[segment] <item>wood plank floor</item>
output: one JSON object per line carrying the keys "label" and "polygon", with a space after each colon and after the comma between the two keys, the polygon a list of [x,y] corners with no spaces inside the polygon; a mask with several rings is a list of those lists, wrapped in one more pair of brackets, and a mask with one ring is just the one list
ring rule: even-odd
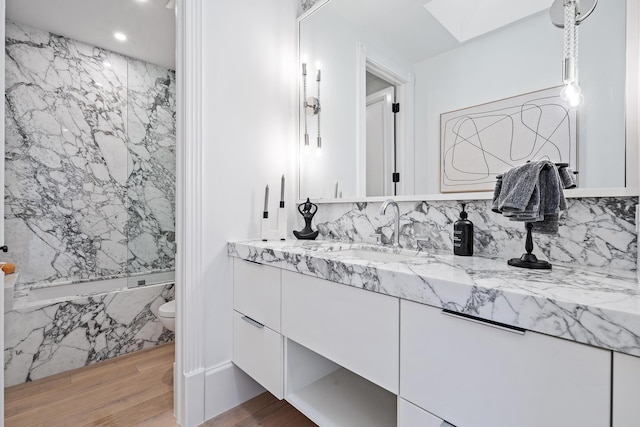
{"label": "wood plank floor", "polygon": [[314,427],[316,425],[284,400],[279,400],[269,393],[266,392],[204,423],[202,427],[301,427]]}
{"label": "wood plank floor", "polygon": [[[84,426],[104,426],[177,427],[173,414],[173,378],[174,344],[170,343],[157,347],[5,389],[5,427]],[[268,393],[264,393],[206,422],[203,426],[212,427],[311,427],[315,425],[284,400],[280,401]]]}
{"label": "wood plank floor", "polygon": [[22,426],[36,427],[45,426],[158,426],[176,426],[173,410],[173,377],[174,347],[173,342],[81,368],[5,389],[5,427]]}

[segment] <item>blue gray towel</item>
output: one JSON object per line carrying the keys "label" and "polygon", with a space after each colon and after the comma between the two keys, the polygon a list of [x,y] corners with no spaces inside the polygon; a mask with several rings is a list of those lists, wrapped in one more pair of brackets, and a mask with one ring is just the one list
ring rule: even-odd
{"label": "blue gray towel", "polygon": [[559,212],[566,209],[566,203],[563,192],[563,184],[555,164],[549,161],[536,161],[515,167],[498,177],[492,203],[492,210],[499,213],[513,221],[532,222],[534,231],[549,234],[557,233]]}
{"label": "blue gray towel", "polygon": [[569,167],[563,167],[558,170],[564,189],[571,189],[577,186],[575,178],[574,173]]}

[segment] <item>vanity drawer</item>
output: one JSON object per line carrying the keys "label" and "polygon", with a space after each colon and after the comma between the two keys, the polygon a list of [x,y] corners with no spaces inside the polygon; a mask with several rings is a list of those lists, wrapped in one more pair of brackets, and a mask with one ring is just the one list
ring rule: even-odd
{"label": "vanity drawer", "polygon": [[234,309],[267,326],[276,332],[280,332],[281,326],[280,316],[281,310],[281,294],[280,287],[281,269],[275,268],[234,258]]}
{"label": "vanity drawer", "polygon": [[559,426],[602,427],[610,424],[611,353],[608,351],[527,331],[517,331],[446,314],[440,309],[402,300],[401,307],[401,355],[400,396],[459,427],[510,426],[526,427]]}
{"label": "vanity drawer", "polygon": [[279,399],[283,398],[284,383],[283,368],[283,339],[281,335],[265,326],[258,324],[253,320],[234,310],[233,351],[233,362],[266,389]]}
{"label": "vanity drawer", "polygon": [[620,353],[613,353],[613,418],[612,427],[637,427],[640,421],[640,407],[638,404],[638,396],[640,396],[640,358]]}
{"label": "vanity drawer", "polygon": [[282,324],[283,335],[389,391],[397,395],[399,370],[398,366],[399,328],[399,299],[287,271],[282,271]]}

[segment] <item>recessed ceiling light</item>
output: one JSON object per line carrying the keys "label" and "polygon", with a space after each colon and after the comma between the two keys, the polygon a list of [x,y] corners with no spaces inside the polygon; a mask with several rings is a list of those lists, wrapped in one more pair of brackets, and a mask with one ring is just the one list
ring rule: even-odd
{"label": "recessed ceiling light", "polygon": [[116,32],[115,34],[114,32],[114,36],[117,40],[121,41],[125,41],[127,40],[127,36],[124,34],[120,32]]}
{"label": "recessed ceiling light", "polygon": [[112,67],[112,65],[109,61],[105,61],[104,60],[103,65],[108,68]]}

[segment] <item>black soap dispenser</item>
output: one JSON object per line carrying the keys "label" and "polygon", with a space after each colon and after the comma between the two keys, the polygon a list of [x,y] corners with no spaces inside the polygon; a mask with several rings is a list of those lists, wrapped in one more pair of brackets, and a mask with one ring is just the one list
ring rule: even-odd
{"label": "black soap dispenser", "polygon": [[473,256],[473,223],[467,219],[467,213],[465,209],[466,204],[462,203],[462,210],[460,214],[460,219],[454,223],[453,239],[454,253],[455,255],[466,256]]}

